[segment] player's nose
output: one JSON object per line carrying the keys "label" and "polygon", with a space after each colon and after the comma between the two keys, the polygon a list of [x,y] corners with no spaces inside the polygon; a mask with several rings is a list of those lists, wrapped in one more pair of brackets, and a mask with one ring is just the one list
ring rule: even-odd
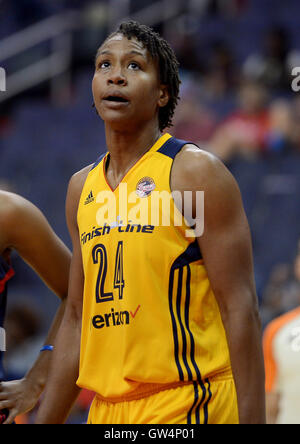
{"label": "player's nose", "polygon": [[127,83],[127,81],[126,76],[125,76],[121,67],[116,67],[116,68],[112,70],[108,79],[108,83],[110,84],[121,85],[126,85]]}

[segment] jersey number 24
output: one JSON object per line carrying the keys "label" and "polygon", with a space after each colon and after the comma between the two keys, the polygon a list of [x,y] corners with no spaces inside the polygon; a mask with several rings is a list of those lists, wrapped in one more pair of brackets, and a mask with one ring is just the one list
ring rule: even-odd
{"label": "jersey number 24", "polygon": [[[96,303],[106,302],[114,300],[113,291],[109,292],[105,292],[104,290],[107,271],[107,252],[105,246],[102,244],[98,244],[93,248],[92,255],[94,265],[99,265],[99,268],[96,285]],[[118,290],[119,299],[123,299],[123,292],[125,284],[123,273],[123,241],[119,241],[116,253],[115,261],[114,282],[114,289]]]}

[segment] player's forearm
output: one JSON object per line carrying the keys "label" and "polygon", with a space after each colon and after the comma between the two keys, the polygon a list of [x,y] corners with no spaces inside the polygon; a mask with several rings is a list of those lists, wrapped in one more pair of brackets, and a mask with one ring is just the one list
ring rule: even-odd
{"label": "player's forearm", "polygon": [[[49,350],[45,351],[41,352],[31,369],[28,372],[25,377],[27,381],[31,386],[33,390],[36,394],[38,398],[44,389],[47,379],[49,373],[52,356],[53,352]],[[53,345],[55,341],[58,331],[62,321],[65,310],[66,300],[61,302],[55,317],[46,339],[44,343],[46,345]]]}
{"label": "player's forearm", "polygon": [[79,370],[80,338],[80,322],[65,316],[57,336],[53,353],[50,371],[43,399],[36,418],[36,424],[63,424],[66,420],[69,413],[81,389],[76,386]]}
{"label": "player's forearm", "polygon": [[249,309],[248,311],[236,312],[232,312],[225,317],[224,321],[230,352],[231,362],[237,393],[239,412],[239,419],[241,424],[265,424],[266,420],[265,413],[264,366],[261,342],[261,337],[260,320],[257,313],[253,310]]}

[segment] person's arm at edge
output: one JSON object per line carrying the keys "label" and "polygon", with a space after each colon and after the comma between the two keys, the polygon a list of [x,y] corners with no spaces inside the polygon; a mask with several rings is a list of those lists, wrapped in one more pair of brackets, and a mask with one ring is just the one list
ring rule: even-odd
{"label": "person's arm at edge", "polygon": [[[193,146],[188,146],[175,158],[171,182],[172,190],[187,191],[204,191],[205,201],[205,223],[203,235],[197,239],[199,244],[212,288],[219,306],[228,342],[232,369],[236,387],[238,403],[239,417],[240,424],[265,424],[264,365],[261,338],[261,326],[254,280],[251,237],[238,186],[230,173],[220,161],[213,156],[197,149]],[[193,202],[193,213],[195,217],[195,202]]]}
{"label": "person's arm at edge", "polygon": [[66,214],[67,222],[73,246],[73,254],[71,263],[68,298],[65,312],[55,343],[50,371],[44,395],[36,417],[35,424],[61,424],[65,422],[73,405],[76,400],[79,393],[80,389],[76,384],[79,372],[82,309],[84,277],[83,272],[81,252],[77,223],[77,210],[83,184],[88,171],[86,168],[83,172],[77,173],[72,178],[69,185],[66,204]]}
{"label": "person's arm at edge", "polygon": [[[52,344],[55,338],[64,312],[68,286],[68,278],[71,256],[69,250],[57,236],[40,210],[30,202],[20,196],[10,193],[1,192],[0,196],[1,206],[1,247],[14,248],[20,255],[37,273],[44,282],[55,294],[61,298],[61,302],[47,337],[45,344]],[[40,354],[27,374],[20,380],[1,383],[0,390],[0,409],[8,408],[9,414],[4,424],[11,424],[16,416],[33,408],[37,402],[45,385],[50,364],[51,353],[47,352]],[[22,221],[15,230],[16,221]]]}

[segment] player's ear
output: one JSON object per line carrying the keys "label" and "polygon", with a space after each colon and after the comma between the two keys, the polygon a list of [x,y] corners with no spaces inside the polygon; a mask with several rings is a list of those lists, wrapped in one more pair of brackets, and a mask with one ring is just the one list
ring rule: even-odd
{"label": "player's ear", "polygon": [[158,103],[159,107],[164,107],[168,104],[170,97],[168,85],[165,85],[161,84],[160,87],[160,93]]}

